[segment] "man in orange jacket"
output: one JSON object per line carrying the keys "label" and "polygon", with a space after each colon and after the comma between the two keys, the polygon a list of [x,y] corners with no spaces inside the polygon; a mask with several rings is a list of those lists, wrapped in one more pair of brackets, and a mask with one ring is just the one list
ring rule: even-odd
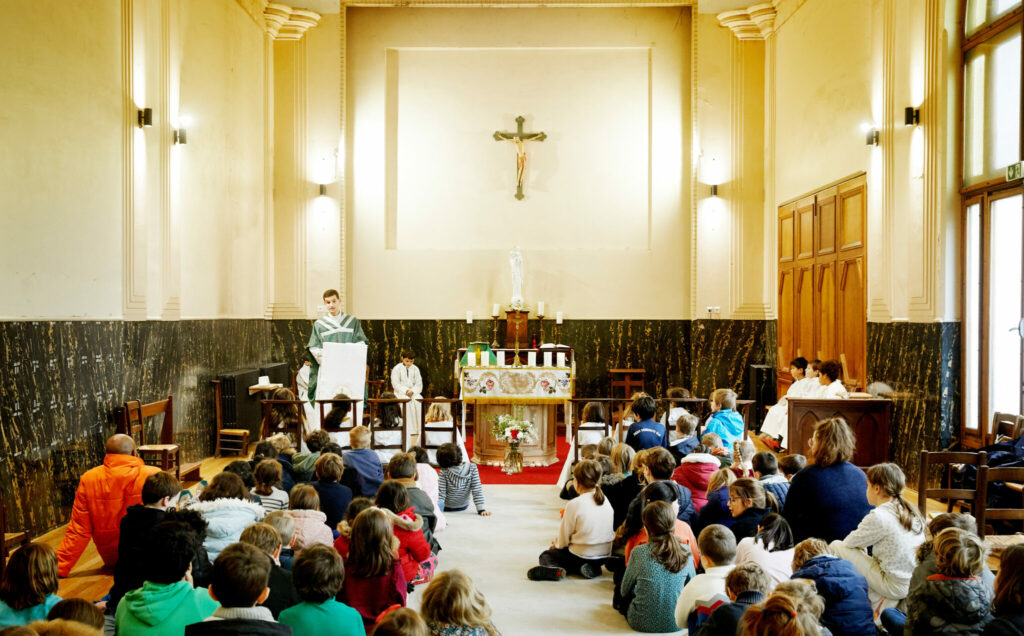
{"label": "man in orange jacket", "polygon": [[92,538],[104,563],[112,568],[117,562],[120,521],[129,506],[140,503],[142,488],[147,477],[159,471],[157,467],[145,465],[135,454],[136,449],[134,441],[129,435],[117,434],[106,440],[104,464],[91,469],[82,475],[76,494],[71,516],[65,535],[57,551],[59,577],[67,577]]}

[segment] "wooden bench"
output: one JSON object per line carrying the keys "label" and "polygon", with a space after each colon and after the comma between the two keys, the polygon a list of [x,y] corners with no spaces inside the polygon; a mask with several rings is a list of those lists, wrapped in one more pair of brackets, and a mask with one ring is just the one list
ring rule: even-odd
{"label": "wooden bench", "polygon": [[[363,399],[353,398],[348,399],[328,399],[316,400],[319,410],[319,417],[320,429],[330,433],[339,433],[347,435],[359,424],[355,422],[355,414],[357,410],[357,406]],[[337,405],[335,404],[347,403],[349,407],[347,422],[339,426],[331,426],[326,423],[326,415],[327,417],[326,405]],[[338,444],[344,449],[352,449],[349,442],[344,444]]]}
{"label": "wooden bench", "polygon": [[[374,398],[368,400],[371,441],[371,449],[375,451],[380,450],[393,450],[404,453],[408,448],[408,435],[407,404],[412,400],[408,398]],[[377,420],[377,415],[382,408],[391,404],[399,404],[401,411],[401,425],[397,428],[378,427]],[[400,432],[399,443],[385,444],[377,443],[377,433]]]}

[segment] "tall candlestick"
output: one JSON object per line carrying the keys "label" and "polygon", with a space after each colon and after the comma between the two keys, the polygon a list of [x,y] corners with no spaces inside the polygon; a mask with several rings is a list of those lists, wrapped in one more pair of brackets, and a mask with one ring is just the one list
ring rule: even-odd
{"label": "tall candlestick", "polygon": [[545,315],[544,308],[545,310],[545,305],[543,301],[542,301],[538,303],[538,308],[537,312],[539,316],[541,316]]}
{"label": "tall candlestick", "polygon": [[473,312],[470,310],[466,312],[466,323],[468,324],[472,324],[473,322]]}
{"label": "tall candlestick", "polygon": [[492,308],[492,317],[498,317],[500,314],[500,309],[499,304],[495,303]]}
{"label": "tall candlestick", "polygon": [[556,313],[556,325],[560,325],[563,324],[563,314],[561,311],[557,312]]}

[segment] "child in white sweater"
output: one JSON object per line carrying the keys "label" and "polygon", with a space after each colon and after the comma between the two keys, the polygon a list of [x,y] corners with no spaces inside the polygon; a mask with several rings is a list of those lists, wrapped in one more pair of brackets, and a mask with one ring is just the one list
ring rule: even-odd
{"label": "child in white sweater", "polygon": [[681,629],[688,629],[689,634],[696,634],[699,628],[717,607],[730,602],[726,589],[725,579],[734,567],[737,546],[735,537],[730,529],[720,524],[711,524],[702,530],[698,538],[698,546],[704,571],[689,581],[685,586],[676,603],[675,618],[677,626]]}
{"label": "child in white sweater", "polygon": [[[867,472],[867,500],[875,507],[845,539],[833,541],[830,547],[834,554],[851,562],[867,580],[869,588],[869,599],[877,617],[881,610],[896,606],[908,594],[911,577],[916,564],[915,555],[917,548],[924,540],[925,523],[918,510],[902,497],[906,479],[901,469],[894,463],[884,463],[870,467]],[[871,547],[871,557],[864,551]]]}
{"label": "child in white sweater", "polygon": [[539,555],[539,565],[528,570],[528,579],[533,580],[561,580],[569,573],[581,575],[585,578],[595,578],[601,574],[603,562],[611,553],[614,536],[614,513],[611,505],[601,490],[602,469],[599,463],[593,460],[582,460],[573,468],[574,486],[578,496],[569,501],[564,511],[557,537],[550,548]]}

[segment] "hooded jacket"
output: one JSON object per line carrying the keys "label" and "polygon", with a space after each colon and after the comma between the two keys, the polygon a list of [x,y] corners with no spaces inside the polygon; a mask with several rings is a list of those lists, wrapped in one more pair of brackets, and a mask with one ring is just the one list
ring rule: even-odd
{"label": "hooded jacket", "polygon": [[701,509],[707,502],[707,489],[710,478],[720,467],[720,463],[716,457],[708,453],[693,453],[682,458],[680,465],[673,471],[672,480],[685,487],[690,491],[695,511],[699,513]]}
{"label": "hooded jacket", "polygon": [[400,543],[398,552],[404,574],[407,582],[411,582],[416,578],[421,562],[431,557],[431,548],[422,534],[423,521],[422,517],[416,514],[412,506],[400,513],[396,514],[389,510],[385,510],[393,525],[393,530]]}
{"label": "hooded jacket", "polygon": [[112,568],[118,560],[119,524],[128,507],[141,502],[141,490],[146,479],[161,469],[145,465],[141,458],[131,455],[107,454],[102,465],[86,471],[80,479],[66,533],[57,550],[58,576],[66,578],[92,539],[105,565]]}
{"label": "hooded jacket", "polygon": [[[377,454],[369,449],[354,449],[343,452],[343,461],[346,468],[354,469],[359,490],[352,488],[354,496],[362,496],[371,498],[375,497],[377,491],[383,480],[383,467]],[[342,483],[346,483],[343,478]]]}
{"label": "hooded jacket", "polygon": [[202,621],[211,616],[220,605],[210,597],[206,588],[193,588],[189,582],[184,580],[169,584],[161,584],[146,581],[142,587],[126,593],[119,605],[116,614],[116,628],[119,636],[181,636],[187,625]]}
{"label": "hooded jacket", "polygon": [[983,634],[986,636],[1024,636],[1024,613],[1017,613],[1013,614],[1005,614],[996,616],[985,628]]}
{"label": "hooded jacket", "polygon": [[990,598],[980,577],[954,578],[936,574],[928,577],[909,597],[907,603],[907,621],[904,634],[909,635],[951,634],[980,635],[992,618],[990,611]]}
{"label": "hooded jacket", "polygon": [[780,509],[784,507],[787,495],[790,487],[790,483],[783,475],[776,473],[777,474],[762,476],[759,480],[765,491],[772,494],[777,501]]}
{"label": "hooded jacket", "polygon": [[324,512],[313,510],[293,510],[289,511],[295,521],[295,528],[293,536],[293,548],[297,556],[301,553],[302,549],[317,542],[331,547],[335,541],[332,531],[326,524],[326,516]]}
{"label": "hooded jacket", "polygon": [[865,577],[858,572],[852,563],[831,555],[822,555],[807,560],[801,567],[793,573],[791,579],[809,579],[815,582],[818,594],[822,596],[825,602],[825,609],[819,621],[836,636],[860,636],[876,633],[872,608],[868,595],[868,586]]}
{"label": "hooded jacket", "polygon": [[251,501],[229,498],[221,498],[209,501],[198,501],[188,508],[199,512],[207,523],[204,544],[211,562],[215,560],[217,556],[227,546],[238,541],[243,530],[252,524],[264,518],[265,512],[262,506]]}

